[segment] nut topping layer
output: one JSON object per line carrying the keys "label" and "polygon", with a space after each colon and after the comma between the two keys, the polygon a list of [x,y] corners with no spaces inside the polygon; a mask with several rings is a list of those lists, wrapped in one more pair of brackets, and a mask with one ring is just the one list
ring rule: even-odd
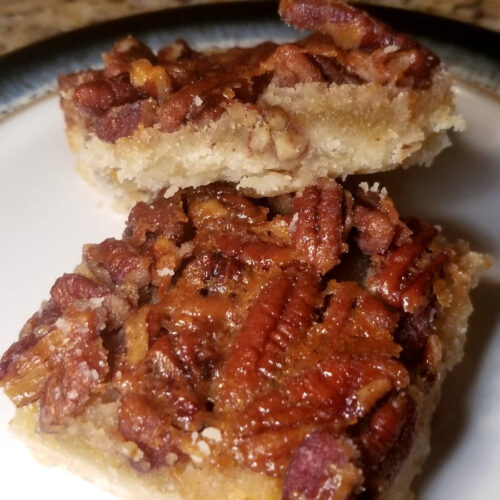
{"label": "nut topping layer", "polygon": [[[400,34],[363,12],[336,0],[283,0],[280,5],[280,15],[285,22],[298,28],[313,30],[313,34],[294,43],[276,44],[268,41],[251,48],[238,48],[208,53],[195,51],[182,39],[155,54],[141,42],[130,36],[116,43],[111,52],[104,55],[105,69],[98,71],[89,70],[60,77],[59,84],[67,120],[83,120],[88,130],[94,132],[101,140],[112,143],[120,138],[132,135],[137,128],[155,126],[164,132],[174,132],[186,123],[201,124],[214,120],[236,103],[260,113],[275,113],[276,109],[259,106],[259,98],[269,85],[280,87],[293,87],[298,84],[317,82],[338,84],[360,84],[374,82],[418,89],[430,87],[432,72],[439,62],[437,57],[408,36]],[[277,155],[286,161],[288,155],[283,151]],[[260,140],[256,137],[253,146],[258,150]]]}
{"label": "nut topping layer", "polygon": [[[140,453],[129,459],[139,471],[209,463],[217,467],[236,465],[283,479],[283,499],[353,498],[361,494],[375,497],[398,471],[412,444],[417,408],[407,388],[414,376],[427,372],[426,351],[439,349],[439,338],[432,333],[441,308],[433,288],[449,256],[433,248],[436,230],[413,219],[401,220],[389,198],[383,193],[360,190],[353,195],[333,180],[322,179],[295,196],[276,199],[247,199],[229,185],[217,184],[181,191],[166,200],[162,192],[149,204],[141,202],[131,211],[123,237],[84,247],[83,260],[76,273],[62,275],[51,288],[51,298],[26,324],[17,340],[0,361],[0,383],[18,407],[39,401],[41,430],[57,432],[88,407],[112,400],[118,403],[112,439],[135,443]],[[114,68],[128,59],[113,59]],[[215,437],[196,440],[198,435]]]}

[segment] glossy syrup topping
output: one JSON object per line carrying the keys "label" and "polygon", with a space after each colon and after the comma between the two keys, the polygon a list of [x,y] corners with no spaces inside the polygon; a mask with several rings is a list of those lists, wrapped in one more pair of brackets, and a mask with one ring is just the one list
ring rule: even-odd
{"label": "glossy syrup topping", "polygon": [[[426,345],[441,309],[432,288],[449,256],[431,248],[436,230],[413,219],[401,220],[386,193],[359,189],[354,196],[333,180],[322,179],[299,194],[272,199],[249,199],[228,185],[218,184],[180,191],[168,199],[161,192],[151,203],[138,203],[130,213],[123,237],[84,247],[83,260],[76,273],[63,275],[52,287],[50,300],[25,325],[18,340],[4,355],[0,363],[0,383],[18,407],[39,400],[41,430],[57,430],[89,405],[109,398],[119,403],[115,426],[117,438],[136,443],[142,455],[132,463],[143,472],[163,467],[181,467],[189,461],[207,461],[219,467],[235,464],[284,479],[283,497],[292,499],[298,490],[307,498],[322,498],[318,492],[330,491],[328,498],[346,498],[359,493],[376,495],[397,471],[412,445],[416,406],[406,389],[414,375],[425,370]],[[311,470],[311,479],[304,478],[304,470]]]}

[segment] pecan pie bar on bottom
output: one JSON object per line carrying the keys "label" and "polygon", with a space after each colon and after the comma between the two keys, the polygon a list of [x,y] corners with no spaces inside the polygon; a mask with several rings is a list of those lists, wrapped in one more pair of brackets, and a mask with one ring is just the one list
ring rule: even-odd
{"label": "pecan pie bar on bottom", "polygon": [[451,77],[437,56],[408,36],[400,33],[353,7],[337,0],[282,0],[279,13],[285,23],[312,33],[297,41],[280,44],[265,42],[252,47],[197,52],[182,39],[155,52],[131,36],[119,41],[103,56],[104,69],[86,70],[60,77],[59,86],[69,142],[76,154],[78,171],[87,179],[125,201],[147,199],[162,187],[181,188],[202,185],[217,181],[230,181],[252,196],[273,196],[302,189],[322,176],[336,177],[387,170],[402,166],[431,163],[434,157],[449,144],[447,130],[463,130],[463,119],[455,113]]}
{"label": "pecan pie bar on bottom", "polygon": [[48,300],[24,326],[18,339],[0,360],[0,384],[18,408],[12,425],[43,462],[63,465],[125,499],[299,499],[409,498],[411,482],[429,450],[429,426],[444,376],[462,357],[468,316],[472,310],[469,293],[489,259],[470,250],[465,242],[447,243],[436,228],[413,218],[400,218],[387,194],[363,184],[353,195],[334,180],[321,179],[295,195],[255,199],[246,198],[230,185],[221,184],[185,189],[168,198],[161,193],[149,203],[140,202],[131,210],[122,240],[112,239],[84,247],[82,262],[73,273],[57,278]]}

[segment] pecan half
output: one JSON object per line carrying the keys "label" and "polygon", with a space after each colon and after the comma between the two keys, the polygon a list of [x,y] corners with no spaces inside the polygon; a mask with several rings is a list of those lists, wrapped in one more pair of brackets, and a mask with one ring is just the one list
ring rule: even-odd
{"label": "pecan half", "polygon": [[293,201],[293,214],[291,230],[293,242],[306,261],[317,268],[323,274],[333,268],[340,260],[340,254],[348,249],[343,240],[342,208],[343,202],[343,191],[341,186],[334,181],[323,179],[312,186],[306,188],[302,194],[295,197]]}
{"label": "pecan half", "polygon": [[223,401],[232,407],[241,408],[250,401],[259,387],[261,377],[279,367],[280,352],[292,343],[300,341],[312,323],[314,308],[318,299],[319,275],[309,269],[289,268],[264,287],[249,313],[245,322],[237,336],[225,365],[222,384]]}

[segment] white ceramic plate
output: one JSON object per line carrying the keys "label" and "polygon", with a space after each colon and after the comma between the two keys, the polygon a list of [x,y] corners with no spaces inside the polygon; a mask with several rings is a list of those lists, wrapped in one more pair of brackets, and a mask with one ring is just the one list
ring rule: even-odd
{"label": "white ceramic plate", "polygon": [[[418,498],[428,500],[453,498],[462,499],[496,500],[500,498],[500,376],[500,276],[500,101],[466,86],[458,86],[458,105],[468,122],[468,131],[454,138],[454,146],[442,154],[431,169],[418,168],[379,175],[402,213],[419,215],[422,219],[444,226],[447,236],[468,238],[476,249],[490,253],[497,260],[472,296],[476,307],[471,323],[465,360],[445,383],[443,402],[434,421],[433,452],[418,483]],[[56,97],[48,97],[0,122],[0,352],[4,352],[14,340],[26,319],[38,308],[56,278],[64,272],[70,272],[79,261],[82,244],[121,234],[125,216],[114,213],[105,199],[86,186],[72,168],[73,159],[66,145],[62,118]],[[49,469],[37,464],[22,444],[8,432],[8,422],[13,414],[13,407],[2,392],[0,401],[0,498],[71,500],[102,500],[114,498],[89,483],[60,469]]]}

